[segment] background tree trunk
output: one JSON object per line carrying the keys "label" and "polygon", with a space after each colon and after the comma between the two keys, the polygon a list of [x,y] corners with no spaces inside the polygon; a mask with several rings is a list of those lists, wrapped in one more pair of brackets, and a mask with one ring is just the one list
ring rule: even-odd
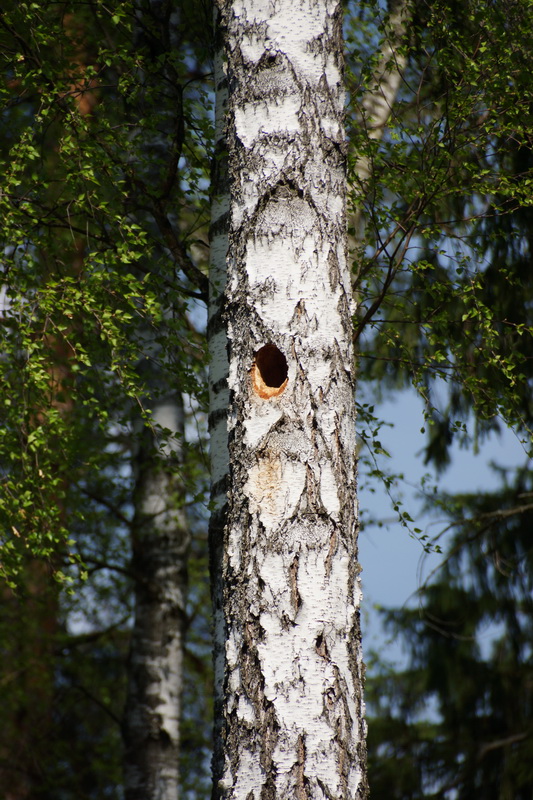
{"label": "background tree trunk", "polygon": [[[371,190],[374,165],[372,144],[381,140],[390,121],[407,66],[407,57],[405,43],[413,12],[412,4],[407,0],[389,0],[387,20],[383,27],[383,36],[376,57],[375,67],[360,102],[355,104],[354,112],[355,120],[352,124],[357,128],[364,130],[368,146],[357,153],[357,158],[353,170],[353,182],[350,188],[352,199],[352,205],[349,222],[354,232],[349,241],[349,252],[355,255],[357,247],[364,247],[365,225],[366,215],[364,205]],[[361,270],[353,270],[352,283],[355,296],[358,299],[361,283]]]}
{"label": "background tree trunk", "polygon": [[274,4],[248,1],[219,3],[217,26],[221,39],[216,75],[218,140],[216,149],[212,227],[212,294],[209,329],[211,346],[211,419],[214,511],[210,530],[215,618],[215,708],[214,798],[363,798],[366,792],[357,548],[354,382],[350,280],[346,264],[344,103],[341,12],[339,3],[304,0]]}
{"label": "background tree trunk", "polygon": [[178,470],[183,456],[179,439],[183,437],[184,413],[180,394],[167,395],[151,400],[154,424],[172,433],[172,438],[162,446],[156,432],[145,427],[141,435],[137,456],[137,475],[135,493],[135,515],[132,526],[133,572],[135,583],[135,607],[128,673],[128,689],[124,720],[125,762],[125,798],[129,800],[176,800],[179,794],[179,739],[183,674],[183,648],[186,614],[187,560],[190,536],[183,508],[184,492],[183,477]]}

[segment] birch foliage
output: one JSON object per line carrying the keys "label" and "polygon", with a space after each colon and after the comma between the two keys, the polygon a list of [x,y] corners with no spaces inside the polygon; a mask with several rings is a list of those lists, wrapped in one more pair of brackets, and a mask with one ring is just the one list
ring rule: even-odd
{"label": "birch foliage", "polygon": [[[176,8],[126,3],[102,6],[12,3],[1,10],[4,117],[10,126],[1,144],[3,179],[1,239],[5,250],[2,269],[3,309],[1,488],[2,568],[10,589],[2,626],[4,651],[16,654],[4,686],[6,718],[0,745],[2,793],[8,789],[18,796],[64,790],[74,794],[119,792],[120,733],[132,582],[144,579],[130,564],[130,534],[141,527],[132,510],[139,470],[165,473],[166,497],[158,500],[175,506],[169,516],[183,518],[183,507],[199,495],[199,453],[185,446],[179,426],[167,424],[162,409],[173,394],[195,396],[194,407],[201,403],[202,341],[190,316],[191,306],[203,296],[206,280],[201,271],[201,232],[207,206],[205,149],[210,138],[209,101],[204,99],[201,35],[202,9],[179,9],[189,19],[186,29]],[[20,642],[32,639],[31,602],[48,611],[46,659]],[[75,584],[80,602],[64,596],[59,607],[53,580]],[[83,760],[74,742],[92,742],[95,758]],[[13,675],[29,675],[24,691],[13,691]],[[180,626],[185,624],[184,598],[179,594]],[[77,562],[82,562],[85,584],[78,584]],[[11,609],[18,614],[19,628],[9,625]],[[165,665],[175,681],[176,664],[169,658]],[[193,241],[198,249],[196,265],[189,254]],[[44,574],[51,589],[31,577]],[[200,591],[186,610],[193,613]],[[180,459],[168,457],[179,449]]]}
{"label": "birch foliage", "polygon": [[[417,387],[425,401],[430,425],[444,424],[450,436],[459,432],[470,407],[475,413],[480,433],[492,429],[497,416],[528,439],[530,435],[525,408],[528,373],[521,344],[531,336],[529,321],[516,306],[513,314],[496,312],[492,298],[502,294],[494,287],[503,280],[511,293],[518,289],[520,278],[513,270],[513,262],[501,263],[496,273],[490,264],[506,245],[509,253],[528,246],[524,233],[513,223],[531,204],[531,110],[529,101],[531,37],[531,9],[528,3],[499,4],[469,3],[459,9],[440,2],[403,4],[410,22],[402,32],[394,28],[393,12],[383,17],[383,37],[395,54],[392,60],[382,45],[367,59],[358,28],[347,48],[354,53],[353,103],[354,205],[367,224],[354,266],[362,298],[356,335],[359,339],[362,375],[380,380],[382,386],[400,376]],[[401,74],[385,133],[378,139],[359,122],[367,118],[368,94],[385,58],[389,74]],[[367,188],[359,184],[357,154],[362,151],[371,167],[372,179]],[[372,29],[376,5],[362,6],[366,37]],[[433,388],[438,385],[449,404],[439,406]]]}
{"label": "birch foliage", "polygon": [[[200,82],[190,75],[186,52],[161,40],[149,8],[136,10],[132,4],[116,4],[109,10],[81,5],[67,11],[61,6],[12,3],[2,11],[3,62],[3,101],[10,132],[2,139],[2,318],[2,490],[0,507],[3,535],[3,575],[16,582],[17,569],[27,555],[50,559],[59,550],[68,563],[68,532],[60,513],[68,487],[94,474],[103,449],[110,460],[114,435],[129,428],[135,416],[150,420],[150,409],[136,365],[143,355],[145,339],[166,340],[167,380],[189,392],[196,392],[195,369],[201,363],[202,345],[187,326],[188,299],[205,291],[205,280],[187,252],[205,212],[206,198],[198,184],[205,173],[205,158],[198,159],[198,147],[203,154],[210,130]],[[186,364],[174,354],[185,348],[192,356]],[[194,213],[187,215],[187,197],[194,193]],[[166,92],[166,81],[174,81],[172,92]],[[54,574],[61,579],[62,572],[57,561]],[[184,230],[177,231],[180,214]]]}

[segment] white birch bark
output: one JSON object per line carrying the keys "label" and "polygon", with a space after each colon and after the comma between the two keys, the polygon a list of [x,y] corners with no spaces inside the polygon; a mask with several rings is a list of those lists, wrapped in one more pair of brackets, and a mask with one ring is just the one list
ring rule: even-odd
{"label": "white birch bark", "polygon": [[215,619],[216,710],[213,796],[238,800],[350,799],[366,797],[365,757],[357,547],[354,381],[350,276],[346,265],[344,93],[342,75],[342,17],[338,0],[219,0],[217,26],[221,42],[216,74],[218,143],[215,157],[210,320],[211,372],[211,426],[214,512],[210,531]]}
{"label": "white birch bark", "polygon": [[[184,435],[184,417],[183,398],[175,388],[168,386],[168,371],[157,366],[165,357],[164,350],[155,342],[151,331],[144,331],[144,360],[139,366],[147,385],[154,429],[145,428],[140,436],[135,461],[134,518],[132,528],[132,568],[135,584],[135,606],[128,667],[128,686],[123,728],[125,800],[176,800],[179,796],[179,752],[184,640],[186,623],[187,566],[190,537],[188,522],[182,505],[185,492],[181,443]],[[146,142],[147,152],[165,152],[171,165],[176,154],[168,146],[170,130],[178,143],[183,125],[182,87],[176,84],[176,73],[168,54],[183,46],[181,28],[184,23],[180,4],[148,0],[136,7],[135,39],[138,46],[149,50],[154,63],[161,58],[157,74],[148,70],[141,80],[148,93],[153,87],[159,95],[173,88],[174,116],[167,124],[175,128],[166,130],[163,116],[160,135],[155,134]],[[168,176],[163,179],[156,169],[151,172],[151,201],[155,222],[179,268],[179,258],[168,216],[172,208],[172,184],[179,179],[169,166]],[[157,430],[168,430],[171,436],[162,447]]]}
{"label": "white birch bark", "polygon": [[[179,793],[179,742],[183,669],[183,653],[189,533],[184,511],[179,506],[184,490],[180,473],[181,451],[178,439],[173,439],[156,453],[158,445],[152,432],[145,428],[137,454],[137,476],[135,494],[135,515],[132,528],[133,561],[132,566],[135,582],[135,609],[128,667],[128,689],[124,720],[124,787],[126,800],[177,800]],[[151,401],[154,424],[182,437],[184,426],[184,411],[180,395],[170,394]]]}

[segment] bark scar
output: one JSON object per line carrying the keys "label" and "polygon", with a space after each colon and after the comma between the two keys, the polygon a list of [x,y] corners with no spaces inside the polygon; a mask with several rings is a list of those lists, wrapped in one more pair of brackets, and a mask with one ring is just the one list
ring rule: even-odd
{"label": "bark scar", "polygon": [[301,606],[302,602],[298,587],[299,554],[296,554],[289,568],[289,575],[291,598],[291,603],[296,614]]}

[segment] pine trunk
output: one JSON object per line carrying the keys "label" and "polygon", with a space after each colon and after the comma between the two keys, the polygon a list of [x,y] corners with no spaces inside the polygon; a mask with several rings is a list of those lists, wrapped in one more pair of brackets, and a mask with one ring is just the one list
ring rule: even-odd
{"label": "pine trunk", "polygon": [[344,92],[342,76],[342,17],[339,3],[326,0],[219,0],[217,26],[220,43],[215,75],[217,94],[217,141],[214,176],[210,321],[213,511],[210,536],[215,625],[215,714],[214,797],[236,800],[352,799],[366,796],[365,760],[357,546],[354,380],[350,278],[346,262]]}

